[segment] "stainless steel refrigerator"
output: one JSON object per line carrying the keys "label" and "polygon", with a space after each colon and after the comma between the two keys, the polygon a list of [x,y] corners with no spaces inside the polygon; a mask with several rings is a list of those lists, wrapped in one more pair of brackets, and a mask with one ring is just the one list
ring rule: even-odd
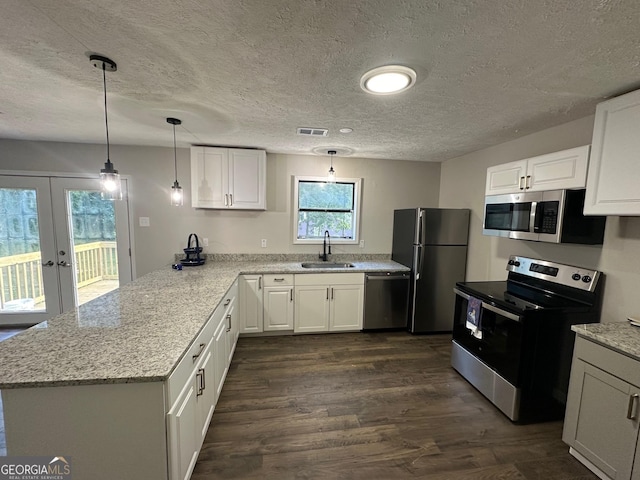
{"label": "stainless steel refrigerator", "polygon": [[453,327],[454,303],[455,299],[453,291],[456,282],[465,280],[470,209],[414,208],[394,211],[392,259],[412,269],[408,329],[413,333],[451,332]]}

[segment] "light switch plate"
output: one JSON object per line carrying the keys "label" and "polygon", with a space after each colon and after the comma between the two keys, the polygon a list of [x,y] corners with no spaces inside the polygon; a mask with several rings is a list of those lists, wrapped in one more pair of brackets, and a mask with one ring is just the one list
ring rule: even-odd
{"label": "light switch plate", "polygon": [[359,244],[359,248],[364,248],[365,246],[365,242],[364,240],[360,240]]}
{"label": "light switch plate", "polygon": [[267,239],[262,239],[261,242],[261,246],[262,248],[266,248],[267,246]]}
{"label": "light switch plate", "polygon": [[149,227],[150,225],[150,218],[148,217],[139,217],[139,226],[142,227]]}

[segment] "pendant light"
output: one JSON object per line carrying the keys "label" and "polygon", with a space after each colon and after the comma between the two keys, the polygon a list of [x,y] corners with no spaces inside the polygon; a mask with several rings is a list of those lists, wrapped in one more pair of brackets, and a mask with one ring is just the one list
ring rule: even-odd
{"label": "pendant light", "polygon": [[333,168],[332,161],[333,157],[337,152],[334,150],[329,150],[327,153],[329,154],[331,161],[330,170],[329,168],[327,181],[331,183],[335,183],[336,179],[335,176],[335,171]]}
{"label": "pendant light", "polygon": [[90,55],[90,61],[93,66],[102,70],[103,74],[104,106],[106,134],[107,160],[104,165],[104,168],[100,170],[100,178],[102,189],[102,198],[113,200],[122,200],[122,194],[120,176],[110,160],[109,128],[108,123],[107,97],[106,84],[106,71],[117,71],[117,67],[116,63],[106,57],[98,55]]}
{"label": "pendant light", "polygon": [[181,120],[174,118],[167,118],[166,122],[173,125],[174,156],[175,180],[171,189],[171,205],[178,206],[183,206],[183,190],[178,181],[177,176],[177,156],[176,137],[175,126],[181,124]]}

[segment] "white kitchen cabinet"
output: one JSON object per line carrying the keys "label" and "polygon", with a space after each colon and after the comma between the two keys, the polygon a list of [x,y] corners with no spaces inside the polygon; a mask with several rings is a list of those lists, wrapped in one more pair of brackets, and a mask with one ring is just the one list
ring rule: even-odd
{"label": "white kitchen cabinet", "polygon": [[598,104],[596,110],[584,210],[584,214],[601,215],[640,215],[640,189],[638,185],[640,177],[640,162],[637,155],[640,150],[640,89]]}
{"label": "white kitchen cabinet", "polygon": [[199,449],[196,436],[196,395],[194,382],[190,382],[171,410],[167,413],[169,439],[171,479],[188,479],[195,466]]}
{"label": "white kitchen cabinet", "polygon": [[360,273],[336,273],[334,274],[321,274],[295,275],[295,282],[294,332],[299,333],[343,331],[357,331],[362,329],[363,315],[363,309],[364,275]]}
{"label": "white kitchen cabinet", "polygon": [[260,210],[266,210],[266,152],[262,150],[240,149],[209,147],[191,147],[191,186],[192,206],[196,208]]}
{"label": "white kitchen cabinet", "polygon": [[262,275],[240,275],[238,286],[239,310],[239,333],[259,333],[263,332],[263,298]]}
{"label": "white kitchen cabinet", "polygon": [[264,306],[263,313],[264,323],[263,327],[265,332],[270,331],[292,331],[294,320],[294,284],[293,275],[289,274],[278,274],[276,275],[264,275],[263,279],[264,283],[264,291],[263,296]]}
{"label": "white kitchen cabinet", "polygon": [[363,325],[364,285],[331,285],[330,297],[331,301],[330,308],[330,318],[329,331],[350,331],[361,330]]}
{"label": "white kitchen cabinet", "polygon": [[571,446],[570,452],[601,478],[622,479],[640,479],[640,458],[637,454],[638,444],[640,405],[638,405],[640,393],[640,362],[600,345],[578,336],[575,345],[563,434],[563,441]]}
{"label": "white kitchen cabinet", "polygon": [[487,168],[485,195],[508,194],[529,191],[537,191],[584,188],[586,184],[587,168],[589,160],[589,145],[516,161]]}
{"label": "white kitchen cabinet", "polygon": [[217,402],[221,393],[226,376],[228,372],[228,365],[227,360],[228,356],[227,351],[228,347],[227,340],[227,323],[223,321],[219,323],[219,325],[215,332],[213,342],[213,349],[215,357],[214,383],[215,387],[215,397]]}

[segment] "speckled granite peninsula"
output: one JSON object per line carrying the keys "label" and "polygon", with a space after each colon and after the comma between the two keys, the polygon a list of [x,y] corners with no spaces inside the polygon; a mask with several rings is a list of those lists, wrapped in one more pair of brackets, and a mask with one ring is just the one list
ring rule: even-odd
{"label": "speckled granite peninsula", "polygon": [[631,326],[628,322],[613,322],[611,323],[603,323],[579,325],[575,325],[571,328],[577,335],[593,341],[607,347],[640,361],[640,327]]}
{"label": "speckled granite peninsula", "polygon": [[[185,268],[181,271],[173,270],[168,266],[139,278],[133,282],[94,300],[69,313],[65,313],[0,343],[0,389],[28,387],[153,382],[166,380],[237,276],[244,273],[302,273],[396,271],[409,271],[406,267],[392,261],[385,256],[334,258],[334,261],[351,261],[355,268],[335,269],[306,269],[286,255],[268,256],[233,256],[234,261],[226,261],[229,257],[211,257],[205,266]],[[363,262],[355,258],[370,258]]]}

